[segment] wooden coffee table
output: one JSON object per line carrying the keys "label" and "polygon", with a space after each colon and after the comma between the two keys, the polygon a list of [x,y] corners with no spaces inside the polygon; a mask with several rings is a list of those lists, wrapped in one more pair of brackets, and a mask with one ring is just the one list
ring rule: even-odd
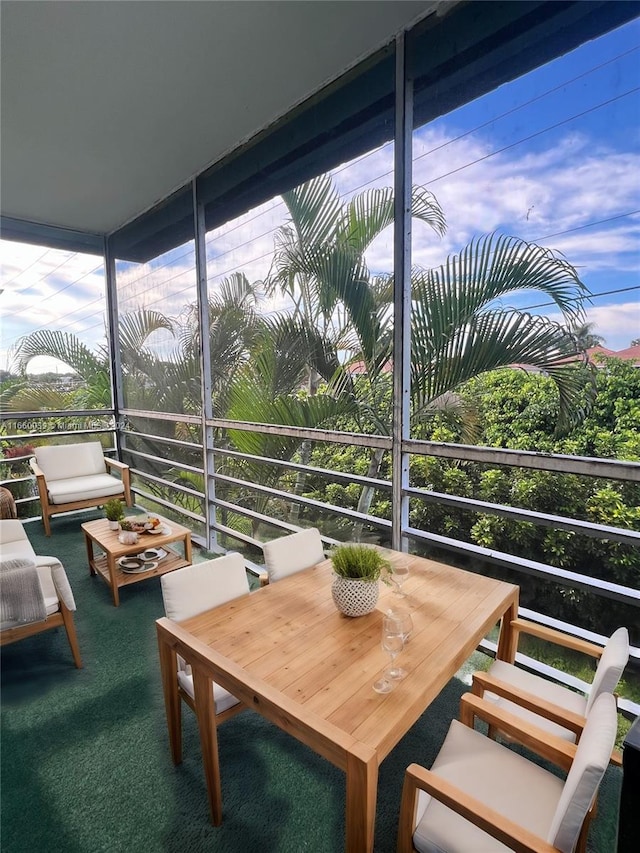
{"label": "wooden coffee table", "polygon": [[[112,531],[106,518],[82,523],[91,575],[100,575],[112,589],[114,606],[119,606],[119,588],[170,572],[174,570],[191,564],[192,556],[191,531],[173,521],[161,520],[171,532],[158,534],[140,533],[137,544],[123,545],[118,538],[119,531]],[[159,560],[157,566],[152,570],[133,574],[123,572],[117,563],[118,558],[136,555],[150,548],[164,548],[168,554]],[[184,556],[166,546],[182,541]],[[102,556],[94,556],[94,544],[104,552]]]}

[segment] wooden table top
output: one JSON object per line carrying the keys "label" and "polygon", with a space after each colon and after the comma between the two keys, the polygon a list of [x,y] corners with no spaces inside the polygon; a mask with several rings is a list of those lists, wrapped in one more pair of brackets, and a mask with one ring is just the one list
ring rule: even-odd
{"label": "wooden table top", "polygon": [[158,548],[170,543],[190,537],[191,533],[190,529],[173,521],[169,521],[157,515],[172,531],[168,534],[161,533],[159,534],[139,533],[138,543],[126,545],[121,543],[118,538],[120,530],[110,530],[108,519],[99,519],[83,523],[81,527],[84,532],[106,552],[117,558],[128,555],[135,551],[142,551],[149,548]]}
{"label": "wooden table top", "polygon": [[[331,595],[332,569],[330,560],[176,625],[168,620],[159,620],[178,641],[178,651],[183,641],[205,664],[212,678],[251,705],[252,691],[255,706],[279,723],[277,706],[283,710],[289,729],[294,717],[303,722],[303,727],[322,732],[319,740],[300,737],[335,763],[343,764],[326,744],[332,741],[348,751],[355,740],[374,750],[380,762],[413,724],[477,646],[482,638],[517,599],[519,587],[422,558],[409,556],[411,570],[400,597],[382,583],[377,610],[365,616],[350,619],[337,612]],[[409,609],[415,630],[397,662],[409,672],[392,693],[380,695],[371,686],[390,661],[381,648],[382,616],[390,606]]]}

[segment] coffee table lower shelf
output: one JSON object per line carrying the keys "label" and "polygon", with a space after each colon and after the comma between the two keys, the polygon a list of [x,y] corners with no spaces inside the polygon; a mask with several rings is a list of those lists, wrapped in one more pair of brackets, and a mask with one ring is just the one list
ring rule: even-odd
{"label": "coffee table lower shelf", "polygon": [[[155,568],[145,572],[127,573],[123,571],[116,565],[115,577],[118,588],[170,572],[183,567],[190,565],[188,561],[169,549],[165,548],[168,552],[166,556],[160,560]],[[112,587],[111,578],[106,555],[90,561],[90,568],[102,577],[110,588]]]}

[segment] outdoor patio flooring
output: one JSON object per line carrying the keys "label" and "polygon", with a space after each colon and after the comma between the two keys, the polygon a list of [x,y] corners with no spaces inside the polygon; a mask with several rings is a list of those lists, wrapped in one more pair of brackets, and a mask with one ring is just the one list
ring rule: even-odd
{"label": "outdoor patio flooring", "polygon": [[[95,853],[99,851],[244,851],[336,853],[341,849],[344,831],[344,776],[340,771],[259,716],[248,711],[224,723],[219,732],[224,811],[223,825],[215,829],[209,822],[198,735],[193,714],[184,708],[184,763],[175,769],[169,756],[155,636],[155,619],[164,614],[158,578],[124,588],[120,607],[114,608],[108,587],[98,578],[89,576],[80,523],[99,514],[54,518],[52,537],[44,537],[40,521],[25,526],[37,553],[58,555],[66,567],[77,602],[76,624],[85,667],[75,670],[62,628],[2,649],[2,853],[63,850],[67,853]],[[381,766],[375,851],[390,853],[395,850],[398,813],[404,769],[413,760],[430,767],[466,687],[465,678],[481,658],[473,656]],[[590,853],[611,853],[615,848],[621,770],[609,768],[602,788],[599,809],[588,841]]]}

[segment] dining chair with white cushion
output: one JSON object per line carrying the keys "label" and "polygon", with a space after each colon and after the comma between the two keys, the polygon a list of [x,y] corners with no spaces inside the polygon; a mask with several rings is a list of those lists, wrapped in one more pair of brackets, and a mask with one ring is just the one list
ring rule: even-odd
{"label": "dining chair with white cushion", "polygon": [[[594,702],[601,693],[614,693],[629,657],[629,636],[627,628],[621,627],[614,632],[603,647],[523,619],[516,619],[511,623],[518,636],[523,632],[599,659],[592,683],[587,694],[579,693],[503,660],[495,660],[486,673],[474,672],[472,692],[491,700],[499,706],[556,736],[574,742],[579,738]],[[617,753],[613,757],[617,764],[620,760]]]}
{"label": "dining chair with white cushion", "polygon": [[325,558],[321,537],[318,528],[308,528],[289,535],[272,540],[263,544],[263,554],[268,577],[267,583],[276,581],[322,562]]}
{"label": "dining chair with white cushion", "polygon": [[515,739],[521,738],[527,724],[520,719],[471,694],[471,727],[457,720],[452,721],[448,734],[430,770],[413,763],[406,771],[399,820],[398,853],[462,853],[466,851],[501,852],[508,849],[570,853],[586,850],[588,827],[600,783],[608,765],[617,730],[617,714],[614,696],[604,693],[594,702],[579,743],[575,745],[546,733],[544,739],[538,741],[533,733],[542,731],[532,726],[526,744],[557,764],[567,773],[565,780],[530,759],[476,731],[472,726],[474,715],[496,720],[494,714],[503,715],[499,725]]}
{"label": "dining chair with white cushion", "polygon": [[[230,553],[224,556],[199,563],[162,575],[161,584],[165,613],[168,618],[180,622],[249,593],[250,589],[243,557],[237,553]],[[222,722],[244,708],[237,698],[219,685],[214,683],[213,692],[217,724]],[[177,655],[177,671],[178,691],[181,698],[195,712],[195,698],[193,677],[189,663]],[[179,718],[176,730],[181,731]]]}

